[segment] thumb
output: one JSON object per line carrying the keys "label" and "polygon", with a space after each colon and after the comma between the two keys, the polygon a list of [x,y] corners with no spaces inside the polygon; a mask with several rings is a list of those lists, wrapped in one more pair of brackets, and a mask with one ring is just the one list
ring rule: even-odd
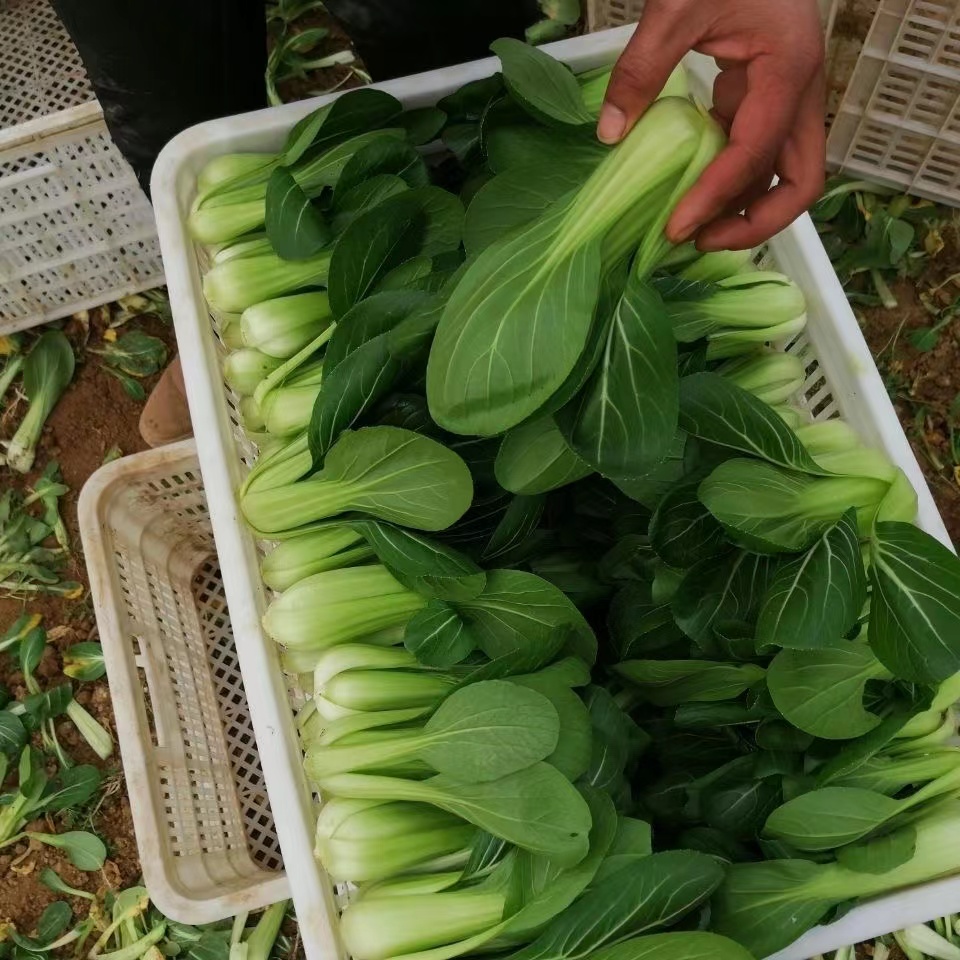
{"label": "thumb", "polygon": [[621,140],[660,93],[672,71],[691,48],[694,41],[689,31],[689,24],[684,28],[683,4],[657,4],[649,0],[640,22],[613,69],[599,117],[597,135],[602,142],[612,144]]}

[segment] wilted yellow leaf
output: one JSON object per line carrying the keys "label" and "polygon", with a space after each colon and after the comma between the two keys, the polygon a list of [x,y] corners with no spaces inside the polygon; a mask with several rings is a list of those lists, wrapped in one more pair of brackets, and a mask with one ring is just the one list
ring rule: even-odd
{"label": "wilted yellow leaf", "polygon": [[932,257],[938,255],[944,248],[945,244],[942,236],[940,232],[937,228],[931,228],[927,233],[924,239],[924,247],[928,255]]}

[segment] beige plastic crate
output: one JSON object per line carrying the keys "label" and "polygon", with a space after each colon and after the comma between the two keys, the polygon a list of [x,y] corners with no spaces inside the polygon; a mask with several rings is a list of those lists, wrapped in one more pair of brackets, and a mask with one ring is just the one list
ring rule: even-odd
{"label": "beige plastic crate", "polygon": [[205,924],[291,896],[249,715],[193,440],[119,459],[99,469],[82,489],[79,505],[81,534],[106,665],[143,874],[151,898],[162,912],[180,922]]}
{"label": "beige plastic crate", "polygon": [[881,0],[849,86],[839,108],[828,139],[828,161],[831,166],[847,174],[897,186],[910,193],[960,206],[960,3],[955,0]]}
{"label": "beige plastic crate", "polygon": [[163,283],[163,272],[151,207],[131,168],[112,141],[75,46],[47,0],[0,0],[0,334],[36,325]]}

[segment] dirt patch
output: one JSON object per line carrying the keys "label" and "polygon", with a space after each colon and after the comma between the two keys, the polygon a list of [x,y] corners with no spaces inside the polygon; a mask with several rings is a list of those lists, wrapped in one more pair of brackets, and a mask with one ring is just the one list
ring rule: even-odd
{"label": "dirt patch", "polygon": [[[349,89],[363,85],[364,81],[353,68],[363,69],[363,64],[358,58],[352,65],[337,64],[323,69],[306,72],[305,77],[294,77],[277,83],[277,91],[283,101],[288,102],[319,96],[334,90]],[[290,32],[295,35],[314,28],[326,28],[330,33],[307,55],[310,60],[320,59],[337,52],[350,49],[352,42],[336,20],[323,11],[312,11],[298,19],[295,26]]]}
{"label": "dirt patch", "polygon": [[[960,544],[960,313],[951,316],[950,307],[960,296],[960,282],[955,275],[960,271],[960,230],[955,222],[943,232],[944,249],[915,280],[900,279],[891,286],[899,305],[893,310],[880,307],[858,309],[863,329],[905,432],[910,441],[954,544]],[[936,310],[946,311],[938,321]]]}
{"label": "dirt patch", "polygon": [[82,898],[55,893],[41,883],[39,877],[44,867],[51,867],[69,886],[96,894],[111,890],[116,891],[135,884],[140,877],[140,867],[133,832],[132,818],[122,779],[118,774],[109,781],[102,797],[93,810],[84,812],[69,821],[36,821],[27,828],[51,832],[62,832],[67,829],[86,829],[95,831],[107,844],[108,858],[100,871],[90,872],[77,870],[55,849],[30,840],[0,851],[0,921],[13,921],[21,933],[32,933],[45,907],[55,900],[67,900],[77,917],[86,916],[89,902]]}
{"label": "dirt patch", "polygon": [[[73,644],[98,638],[79,538],[76,504],[82,486],[115,446],[125,455],[146,449],[137,429],[142,403],[126,394],[119,380],[106,371],[101,357],[92,351],[102,347],[110,316],[106,308],[91,312],[88,329],[74,320],[63,327],[78,354],[75,377],[48,420],[39,443],[34,470],[25,477],[0,467],[0,489],[29,487],[50,460],[57,461],[70,492],[61,499],[61,513],[70,537],[72,553],[61,578],[82,583],[85,595],[77,600],[42,595],[28,600],[0,596],[0,632],[25,611],[41,614],[49,646],[35,674],[45,689],[71,680],[62,673],[62,652]],[[0,850],[0,921],[12,921],[20,932],[30,933],[46,905],[62,897],[39,882],[43,867],[53,867],[68,885],[93,892],[121,889],[138,881],[140,868],[118,750],[106,762],[97,757],[67,717],[57,720],[56,733],[65,751],[76,763],[93,764],[103,772],[105,787],[87,808],[37,824],[39,829],[52,832],[78,829],[95,831],[107,845],[108,859],[101,871],[87,873],[73,868],[57,849],[29,841]],[[73,684],[76,700],[116,738],[116,727],[106,678],[91,683]],[[119,330],[138,329],[163,339],[172,358],[176,343],[170,323],[155,317],[141,317]],[[6,655],[0,655],[0,678],[17,698],[24,696],[23,677]],[[5,411],[0,427],[0,435],[9,437],[23,413],[22,406]],[[86,914],[88,902],[80,898],[67,898],[78,917]],[[139,381],[148,394],[158,375]]]}

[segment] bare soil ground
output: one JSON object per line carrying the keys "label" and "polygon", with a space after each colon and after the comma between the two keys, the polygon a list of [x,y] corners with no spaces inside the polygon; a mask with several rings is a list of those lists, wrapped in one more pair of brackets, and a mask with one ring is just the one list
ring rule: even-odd
{"label": "bare soil ground", "polygon": [[[70,682],[62,672],[61,651],[76,643],[97,638],[94,616],[87,589],[88,581],[79,540],[76,505],[81,487],[115,446],[125,455],[145,449],[137,427],[142,404],[128,396],[117,379],[105,372],[101,358],[84,347],[100,348],[110,314],[104,309],[92,310],[88,337],[77,322],[69,322],[63,327],[79,353],[75,378],[48,420],[37,453],[34,472],[24,477],[0,466],[0,490],[31,483],[51,459],[58,462],[70,492],[61,499],[61,511],[70,536],[72,558],[62,578],[82,583],[85,595],[76,601],[48,595],[28,600],[0,596],[0,633],[23,612],[40,613],[50,646],[36,673],[43,686]],[[63,898],[38,882],[43,867],[52,866],[69,885],[94,892],[105,888],[119,890],[138,881],[140,870],[130,811],[118,751],[104,763],[97,757],[66,718],[56,728],[64,750],[78,763],[93,763],[105,771],[106,787],[89,808],[46,825],[47,830],[86,829],[95,831],[108,846],[108,859],[101,872],[82,872],[72,867],[57,849],[29,841],[0,850],[0,921],[13,922],[22,933],[31,931],[47,903]],[[74,684],[77,700],[115,736],[115,726],[106,678],[90,683]],[[176,346],[171,325],[153,316],[130,321],[129,329],[138,328],[164,340],[172,354]],[[0,654],[0,678],[17,698],[23,695],[23,678],[6,655]],[[9,437],[23,412],[22,405],[9,406],[0,418],[0,437]],[[85,915],[87,902],[77,899],[70,900],[76,915]],[[157,378],[140,381],[148,392]]]}

